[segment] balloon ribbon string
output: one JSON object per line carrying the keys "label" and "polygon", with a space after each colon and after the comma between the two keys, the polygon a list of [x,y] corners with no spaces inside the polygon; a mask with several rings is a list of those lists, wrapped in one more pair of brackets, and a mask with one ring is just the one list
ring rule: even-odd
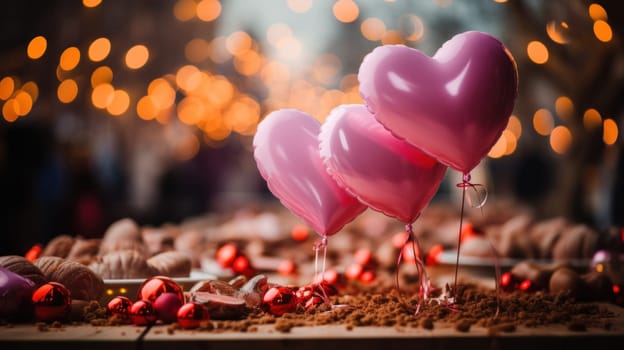
{"label": "balloon ribbon string", "polygon": [[[462,229],[465,210],[466,194],[467,189],[470,188],[474,191],[478,201],[475,204],[469,197],[468,199],[471,205],[472,206],[480,209],[483,215],[483,206],[485,205],[488,196],[487,189],[483,184],[474,184],[470,182],[471,178],[470,174],[463,174],[462,182],[455,185],[462,190],[462,194],[460,216],[460,220],[458,236],[457,252],[454,279],[454,286],[452,292],[454,302],[457,302],[457,292],[458,275],[460,252],[462,237]],[[484,190],[484,196],[482,197],[479,189]]]}
{"label": "balloon ribbon string", "polygon": [[[315,259],[315,271],[314,275],[315,277],[313,282],[321,291],[324,302],[328,304],[331,302],[325,291],[325,289],[322,284],[325,280],[326,262],[327,249],[328,241],[327,236],[323,236],[321,240],[314,243]],[[322,250],[322,260],[321,267],[322,271],[319,273],[318,265],[319,263],[319,251]]]}
{"label": "balloon ribbon string", "polygon": [[418,305],[415,311],[415,314],[419,313],[422,305],[429,297],[430,283],[424,264],[421,259],[420,245],[413,231],[411,223],[405,224],[405,229],[407,234],[405,240],[402,245],[397,259],[395,279],[396,287],[400,295],[399,276],[399,269],[406,246],[411,243],[412,253],[417,270],[419,285],[419,296],[420,296]]}
{"label": "balloon ribbon string", "polygon": [[499,314],[500,310],[500,283],[501,275],[500,260],[500,256],[497,250],[494,246],[491,240],[488,238],[489,245],[494,257],[495,273],[495,288],[496,302],[497,306],[495,316],[493,317],[497,318]]}
{"label": "balloon ribbon string", "polygon": [[467,180],[462,183],[458,185],[458,188],[461,184],[462,194],[460,215],[460,219],[458,237],[457,251],[455,268],[454,277],[454,285],[452,293],[454,302],[457,303],[457,288],[458,274],[459,264],[460,250],[462,238],[462,230],[464,213],[465,207],[465,201]]}

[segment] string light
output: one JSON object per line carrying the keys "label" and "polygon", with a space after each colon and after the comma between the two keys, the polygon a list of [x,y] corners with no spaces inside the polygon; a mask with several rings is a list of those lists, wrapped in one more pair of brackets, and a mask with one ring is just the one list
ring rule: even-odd
{"label": "string light", "polygon": [[131,69],[138,69],[144,66],[147,62],[149,58],[149,52],[148,48],[144,45],[135,45],[128,50],[125,56],[125,62],[127,67]]}
{"label": "string light", "polygon": [[210,22],[216,20],[219,16],[221,12],[222,8],[220,2],[217,0],[203,0],[196,4],[196,14],[199,19],[205,22]]}
{"label": "string light", "polygon": [[95,40],[90,44],[88,51],[88,56],[91,61],[95,62],[99,62],[105,59],[109,55],[111,48],[111,44],[108,38],[103,37]]}
{"label": "string light", "polygon": [[359,14],[359,7],[354,1],[350,0],[339,0],[333,5],[332,10],[334,15],[337,20],[344,23],[349,23],[354,21],[358,18]]}
{"label": "string light", "polygon": [[547,62],[549,57],[548,50],[544,44],[539,41],[531,41],[527,46],[527,53],[530,60],[537,64],[543,64]]}
{"label": "string light", "polygon": [[47,39],[43,36],[39,36],[32,38],[27,47],[27,54],[29,58],[35,60],[41,58],[45,54],[47,47]]}

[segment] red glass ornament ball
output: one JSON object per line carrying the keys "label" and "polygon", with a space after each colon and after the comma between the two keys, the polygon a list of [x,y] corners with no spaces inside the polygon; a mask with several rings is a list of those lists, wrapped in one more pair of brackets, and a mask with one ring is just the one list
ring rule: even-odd
{"label": "red glass ornament ball", "polygon": [[173,293],[163,293],[153,302],[153,306],[158,317],[158,319],[165,323],[171,323],[177,321],[177,313],[179,309],[183,304],[179,299],[177,295]]}
{"label": "red glass ornament ball", "polygon": [[262,304],[264,310],[275,316],[280,316],[285,313],[294,311],[296,308],[299,300],[294,289],[289,287],[279,286],[268,289],[264,296]]}
{"label": "red glass ornament ball", "polygon": [[32,295],[32,301],[34,308],[35,317],[37,321],[49,321],[64,320],[67,316],[71,308],[71,299],[69,290],[62,284],[55,282],[49,282],[39,287]]}
{"label": "red glass ornament ball", "polygon": [[178,323],[182,328],[186,329],[190,329],[199,327],[200,323],[204,321],[208,321],[210,319],[209,315],[209,311],[207,307],[200,303],[194,302],[190,302],[185,304],[180,307],[177,313],[177,317]]}
{"label": "red glass ornament ball", "polygon": [[156,313],[151,302],[147,300],[138,300],[131,306],[129,314],[133,324],[138,326],[142,326],[152,324],[156,321],[157,317]]}
{"label": "red glass ornament ball", "polygon": [[107,310],[108,314],[112,316],[116,316],[121,321],[129,323],[131,322],[130,315],[130,310],[133,304],[129,298],[122,296],[117,296],[111,299],[107,305]]}
{"label": "red glass ornament ball", "polygon": [[182,305],[185,301],[184,295],[180,286],[174,281],[171,278],[163,276],[155,276],[145,280],[140,287],[137,298],[139,300],[147,300],[153,303],[162,293],[173,293],[177,295]]}

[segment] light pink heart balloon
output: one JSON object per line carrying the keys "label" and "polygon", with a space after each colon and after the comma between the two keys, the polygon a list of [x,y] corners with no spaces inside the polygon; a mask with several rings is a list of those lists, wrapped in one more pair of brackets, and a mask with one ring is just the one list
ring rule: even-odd
{"label": "light pink heart balloon", "polygon": [[322,236],[328,236],[335,233],[367,208],[337,184],[335,180],[328,174],[320,156],[318,135],[320,131],[320,123],[306,113],[292,109],[284,109],[270,113],[259,125],[253,140],[254,156],[258,169],[266,181],[271,192],[291,211]]}
{"label": "light pink heart balloon", "polygon": [[435,194],[438,189],[447,168],[418,149],[397,138],[376,121],[373,115],[362,105],[343,105],[333,109],[321,129],[320,138],[320,152],[329,172],[339,184],[353,194],[363,203],[376,210],[398,219],[405,223],[412,223]]}
{"label": "light pink heart balloon", "polygon": [[466,32],[455,36],[444,44],[431,58],[417,50],[403,46],[391,45],[378,47],[365,57],[359,69],[360,92],[368,108],[382,124],[394,134],[431,155],[439,161],[464,173],[469,173],[489,151],[506,127],[517,93],[517,69],[513,57],[500,41],[487,34],[479,32]]}

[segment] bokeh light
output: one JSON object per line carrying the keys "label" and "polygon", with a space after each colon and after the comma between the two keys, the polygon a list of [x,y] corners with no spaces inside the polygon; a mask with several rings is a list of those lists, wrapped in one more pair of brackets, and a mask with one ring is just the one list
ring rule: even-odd
{"label": "bokeh light", "polygon": [[568,34],[567,32],[569,28],[568,24],[565,22],[549,21],[546,26],[546,30],[547,34],[552,41],[559,44],[566,44],[570,41],[567,36]]}
{"label": "bokeh light", "polygon": [[584,112],[583,117],[583,124],[585,128],[585,129],[590,130],[596,129],[598,127],[602,124],[602,117],[600,113],[595,109],[593,108],[589,108]]}
{"label": "bokeh light", "polygon": [[554,126],[554,122],[553,117],[550,111],[546,109],[542,108],[537,110],[534,114],[533,119],[533,126],[535,131],[542,136],[546,136],[550,134]]}
{"label": "bokeh light", "polygon": [[8,122],[13,122],[17,120],[19,116],[18,115],[18,111],[19,107],[16,106],[16,104],[15,100],[11,98],[6,101],[3,105],[2,110],[3,118]]}
{"label": "bokeh light", "polygon": [[598,20],[594,22],[593,29],[595,35],[597,39],[603,42],[610,42],[613,36],[612,30],[610,26],[606,21],[602,20]]}
{"label": "bokeh light", "polygon": [[510,131],[515,137],[517,139],[521,138],[522,132],[522,125],[520,120],[517,116],[513,115],[511,115],[508,122],[506,129]]}
{"label": "bokeh light", "polygon": [[549,57],[549,52],[545,45],[539,41],[531,41],[527,46],[527,53],[530,60],[537,64],[543,64],[547,62]]}
{"label": "bokeh light", "polygon": [[400,16],[399,21],[399,26],[401,27],[401,31],[405,34],[405,40],[414,42],[418,41],[423,38],[425,31],[424,24],[420,17],[412,14],[408,14]]}
{"label": "bokeh light", "polygon": [[27,47],[27,53],[28,57],[34,60],[41,58],[45,53],[47,49],[47,39],[43,36],[36,36],[30,41]]}
{"label": "bokeh light", "polygon": [[568,128],[562,125],[555,127],[552,131],[550,135],[550,145],[553,150],[554,151],[559,154],[565,154],[571,146],[572,142],[572,135]]}
{"label": "bokeh light", "polygon": [[222,8],[221,3],[217,0],[202,0],[196,4],[196,14],[199,19],[205,22],[209,22],[213,21],[217,19],[221,13]]}
{"label": "bokeh light", "polygon": [[96,86],[93,90],[91,95],[91,99],[92,103],[96,108],[103,109],[110,105],[113,99],[114,91],[114,87],[110,84],[104,83]]}
{"label": "bokeh light", "polygon": [[179,0],[174,4],[173,11],[174,15],[177,20],[184,22],[189,21],[194,18],[197,12],[196,7],[196,2],[193,0]]}
{"label": "bokeh light", "polygon": [[119,116],[125,113],[128,108],[130,103],[130,99],[128,93],[124,90],[118,89],[120,90],[115,90],[110,98],[110,102],[106,108],[109,114],[115,116]]}
{"label": "bokeh light", "polygon": [[61,55],[59,62],[59,66],[62,70],[67,71],[71,71],[79,64],[81,55],[79,49],[76,47],[70,47],[65,49]]}
{"label": "bokeh light", "polygon": [[13,78],[11,77],[4,77],[0,82],[0,100],[6,100],[13,94],[15,87],[15,82]]}
{"label": "bokeh light", "polygon": [[111,68],[107,66],[100,66],[94,70],[91,76],[90,80],[91,86],[95,88],[97,86],[104,83],[111,83],[113,79],[113,72]]}
{"label": "bokeh light", "polygon": [[148,48],[144,45],[135,45],[128,50],[125,56],[125,62],[127,67],[131,69],[138,69],[144,66],[147,62],[149,58],[149,52]]}
{"label": "bokeh light", "polygon": [[82,0],[83,6],[89,8],[93,8],[98,6],[101,4],[102,0]]}
{"label": "bokeh light", "polygon": [[304,13],[308,11],[309,11],[312,6],[313,2],[313,0],[287,0],[287,4],[290,10],[296,13]]}
{"label": "bokeh light", "polygon": [[386,30],[386,27],[383,21],[378,18],[373,17],[365,19],[361,24],[360,28],[362,35],[367,39],[371,41],[379,41],[383,36]]}
{"label": "bokeh light", "polygon": [[618,134],[619,134],[617,123],[612,119],[608,118],[606,118],[603,123],[603,140],[606,145],[611,145],[615,144],[618,138]]}
{"label": "bokeh light", "polygon": [[111,48],[111,44],[108,38],[103,37],[95,40],[90,44],[88,51],[88,56],[91,61],[95,62],[99,62],[105,59],[109,55]]}
{"label": "bokeh light", "polygon": [[555,110],[557,114],[562,120],[566,121],[570,121],[574,114],[574,105],[572,101],[569,97],[565,96],[559,96],[555,101]]}
{"label": "bokeh light", "polygon": [[31,96],[26,92],[22,90],[17,91],[14,97],[14,107],[16,112],[18,116],[25,116],[30,113],[33,105],[33,100]]}
{"label": "bokeh light", "polygon": [[65,103],[69,103],[73,102],[76,98],[78,94],[78,86],[75,80],[71,79],[66,79],[60,83],[57,89],[57,96],[60,102]]}
{"label": "bokeh light", "polygon": [[600,5],[596,3],[591,3],[588,8],[588,12],[590,16],[594,21],[603,20],[607,20],[607,13],[605,9]]}
{"label": "bokeh light", "polygon": [[345,23],[349,23],[354,21],[358,18],[359,14],[359,7],[354,1],[350,0],[339,0],[334,3],[332,10],[335,17],[338,21]]}

